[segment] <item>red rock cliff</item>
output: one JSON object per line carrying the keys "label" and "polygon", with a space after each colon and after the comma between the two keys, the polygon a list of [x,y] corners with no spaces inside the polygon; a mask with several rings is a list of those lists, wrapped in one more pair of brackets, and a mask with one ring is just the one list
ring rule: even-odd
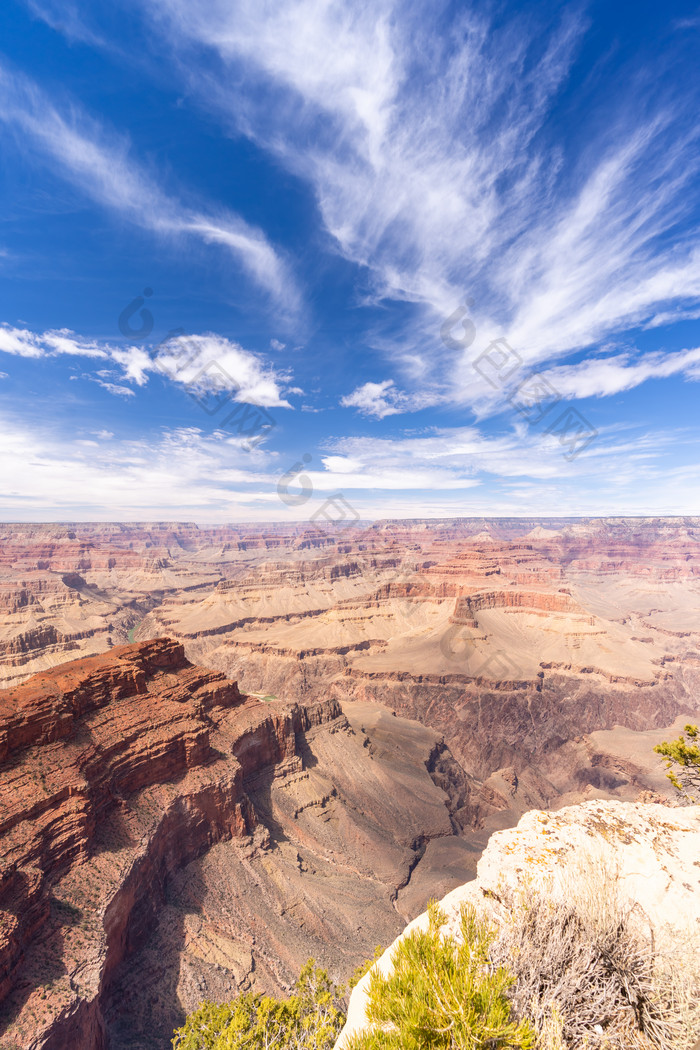
{"label": "red rock cliff", "polygon": [[235,683],[187,662],[181,645],[166,638],[114,649],[106,655],[73,661],[0,694],[0,1044],[5,1049],[34,1046],[55,1050],[99,1050],[107,1045],[102,1010],[113,973],[148,932],[169,876],[220,839],[249,834],[257,819],[245,791],[245,780],[274,764],[295,762],[295,732],[341,715],[335,701],[307,706],[265,704],[241,695]]}

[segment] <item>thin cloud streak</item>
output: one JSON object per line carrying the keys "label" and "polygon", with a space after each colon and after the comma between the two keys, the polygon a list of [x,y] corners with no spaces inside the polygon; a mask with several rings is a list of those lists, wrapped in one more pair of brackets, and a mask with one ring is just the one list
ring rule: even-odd
{"label": "thin cloud streak", "polygon": [[108,134],[105,129],[75,106],[67,106],[62,114],[44,92],[24,74],[12,73],[0,64],[0,121],[17,128],[28,137],[41,154],[57,163],[63,176],[100,204],[122,215],[135,224],[160,236],[190,235],[208,244],[217,244],[227,249],[261,287],[291,316],[299,310],[299,295],[286,263],[270,244],[262,231],[251,226],[235,213],[221,210],[217,216],[186,206],[162,192],[152,177],[130,156],[131,146],[127,138]]}
{"label": "thin cloud streak", "polygon": [[591,358],[576,365],[556,367],[543,373],[561,396],[566,398],[605,397],[629,390],[651,379],[662,379],[681,374],[691,380],[700,381],[700,347],[673,353],[648,353],[633,361],[631,355],[624,353],[609,357]]}
{"label": "thin cloud streak", "polygon": [[3,478],[3,516],[5,520],[134,520],[263,521],[306,520],[340,492],[363,517],[416,516],[416,492],[420,493],[422,517],[467,514],[532,514],[535,506],[556,507],[560,514],[599,513],[601,496],[607,499],[608,513],[697,513],[700,507],[688,507],[688,480],[697,478],[700,464],[691,462],[669,471],[664,456],[674,435],[649,432],[636,441],[611,434],[603,436],[590,454],[569,465],[553,448],[538,447],[514,431],[508,436],[490,437],[473,428],[455,428],[417,437],[387,439],[339,438],[322,458],[321,468],[304,470],[313,487],[313,497],[300,508],[281,504],[276,485],[288,464],[266,450],[245,451],[245,440],[220,431],[205,433],[195,426],[164,429],[136,439],[115,437],[112,431],[88,429],[67,435],[57,428],[6,420],[0,448],[0,472]]}
{"label": "thin cloud streak", "polygon": [[103,37],[92,31],[81,17],[79,9],[74,0],[25,0],[26,5],[34,17],[46,23],[49,27],[65,36],[70,41],[76,41],[98,47],[104,47],[106,43]]}

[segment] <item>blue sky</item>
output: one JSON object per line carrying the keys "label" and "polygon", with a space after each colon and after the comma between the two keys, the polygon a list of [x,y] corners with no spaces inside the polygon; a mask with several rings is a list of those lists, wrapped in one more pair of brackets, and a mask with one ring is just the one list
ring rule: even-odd
{"label": "blue sky", "polygon": [[306,520],[319,513],[335,518],[700,513],[700,246],[699,5],[688,3],[457,3],[230,0],[7,0],[0,14],[0,413],[0,505],[3,520]]}

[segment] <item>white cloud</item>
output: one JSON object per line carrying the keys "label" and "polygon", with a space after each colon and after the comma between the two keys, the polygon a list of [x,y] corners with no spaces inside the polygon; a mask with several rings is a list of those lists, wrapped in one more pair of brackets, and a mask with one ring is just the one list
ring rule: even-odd
{"label": "white cloud", "polygon": [[233,395],[234,401],[267,407],[292,407],[283,391],[301,393],[300,389],[289,386],[290,376],[268,365],[262,356],[244,349],[237,343],[215,334],[202,334],[177,337],[158,345],[154,354],[139,346],[119,347],[83,339],[66,329],[40,334],[0,324],[0,351],[29,358],[63,355],[109,360],[121,368],[121,375],[113,369],[99,369],[92,375],[86,374],[82,377],[91,379],[110,392],[122,396],[133,396],[133,389],[114,382],[117,377],[143,387],[148,381],[149,374],[156,374],[176,384],[198,392],[225,391]]}
{"label": "white cloud", "polygon": [[563,397],[572,398],[599,397],[608,396],[631,389],[650,379],[661,379],[680,374],[692,380],[700,380],[700,347],[673,353],[648,353],[634,361],[629,353],[608,357],[593,357],[578,364],[553,368],[544,373],[545,377]]}
{"label": "white cloud", "polygon": [[105,46],[104,39],[89,29],[80,14],[77,5],[71,0],[24,0],[28,7],[34,16],[38,18],[71,41],[78,41],[95,46]]}
{"label": "white cloud", "polygon": [[105,437],[100,443],[68,438],[40,426],[30,427],[5,421],[0,449],[0,467],[4,488],[3,509],[8,520],[16,520],[17,513],[29,513],[34,520],[57,520],[75,517],[80,520],[142,520],[146,517],[199,517],[203,520],[217,512],[222,520],[234,518],[237,504],[243,500],[241,488],[257,478],[250,465],[265,460],[261,452],[252,455],[241,448],[241,440],[219,432],[206,436],[195,428],[169,429],[144,440],[113,440]]}
{"label": "white cloud", "polygon": [[39,338],[43,344],[56,354],[63,354],[104,359],[108,356],[108,352],[94,341],[76,337],[74,333],[66,328],[43,333]]}
{"label": "white cloud", "polygon": [[132,388],[117,384],[87,375],[82,378],[91,379],[104,389],[115,396],[128,397],[134,397],[135,393]]}
{"label": "white cloud", "polygon": [[[459,428],[394,439],[340,438],[324,456],[319,470],[311,459],[302,469],[314,487],[306,503],[292,508],[281,503],[276,485],[290,464],[263,450],[246,451],[246,439],[220,431],[207,434],[194,427],[160,430],[138,439],[120,438],[105,430],[69,435],[41,423],[20,423],[5,419],[0,447],[0,472],[3,478],[3,517],[7,520],[138,520],[151,519],[211,521],[308,520],[338,493],[363,517],[417,516],[416,493],[420,493],[420,517],[468,514],[504,514],[671,513],[698,513],[700,465],[692,461],[669,469],[664,457],[672,439],[678,445],[683,436],[651,433],[636,437],[604,433],[585,455],[568,464],[554,442],[549,444],[516,429],[507,436],[491,437],[474,428]],[[686,435],[692,452],[697,435]]]}
{"label": "white cloud", "polygon": [[135,224],[161,235],[192,235],[206,243],[222,245],[230,251],[260,286],[273,296],[286,312],[298,310],[298,293],[284,261],[267,240],[261,230],[251,226],[234,213],[220,209],[218,214],[206,214],[201,208],[189,207],[164,193],[154,179],[134,160],[129,140],[112,134],[73,105],[66,104],[62,113],[35,83],[19,73],[11,73],[0,65],[0,120],[21,130],[25,149],[30,141],[62,175],[103,206],[116,211]]}
{"label": "white cloud", "polygon": [[[419,304],[404,332],[376,342],[409,380],[446,402],[497,407],[495,398],[475,380],[470,353],[445,349],[439,342],[440,325],[465,295],[473,295],[480,344],[505,333],[530,367],[552,361],[622,331],[678,311],[691,312],[700,295],[700,253],[692,239],[672,235],[695,205],[688,185],[698,172],[697,131],[693,102],[663,93],[653,67],[596,102],[586,135],[552,137],[550,118],[588,28],[575,9],[564,9],[558,26],[518,14],[497,24],[483,9],[462,6],[447,29],[443,5],[295,0],[279,5],[267,0],[141,0],[179,50],[182,77],[230,125],[245,132],[313,185],[324,223],[342,254],[373,275],[372,296]],[[409,410],[423,403],[368,385],[350,395],[361,410],[378,416]],[[215,78],[208,71],[208,48],[223,62]]]}
{"label": "white cloud", "polygon": [[356,459],[346,456],[324,456],[322,460],[324,469],[333,473],[345,475],[349,474],[353,474],[362,469],[363,463],[360,459]]}
{"label": "white cloud", "polygon": [[238,344],[214,334],[185,336],[161,345],[152,366],[161,374],[184,386],[194,385],[202,388],[217,389],[234,392],[237,401],[271,407],[291,408],[290,404],[282,395],[281,386],[288,383],[289,377],[266,365],[261,357],[244,349]]}
{"label": "white cloud", "polygon": [[123,368],[124,377],[140,386],[146,385],[148,379],[148,372],[153,370],[154,364],[153,359],[147,351],[140,347],[129,346],[123,349],[119,348],[111,348],[110,357]]}
{"label": "white cloud", "polygon": [[[327,0],[291,0],[283,5],[270,0],[239,0],[235,5],[223,0],[205,3],[189,3],[184,0],[157,0],[145,4],[160,21],[169,23],[181,40],[197,41],[216,49],[228,62],[243,59],[285,89],[298,95],[298,102],[329,112],[363,138],[363,152],[370,156],[383,140],[400,70],[394,70],[390,31],[391,5],[385,2],[332,3]],[[280,124],[297,108],[290,98],[280,114]]]}
{"label": "white cloud", "polygon": [[357,388],[351,394],[344,396],[341,400],[341,405],[345,407],[356,407],[363,415],[380,419],[396,414],[406,410],[406,398],[395,387],[393,380],[386,380],[378,383],[368,382]]}
{"label": "white cloud", "polygon": [[2,324],[0,328],[0,351],[20,356],[37,358],[44,356],[45,352],[38,337],[33,333],[25,329],[18,329]]}
{"label": "white cloud", "polygon": [[[475,428],[450,428],[423,435],[394,438],[351,437],[334,440],[331,453],[323,458],[324,470],[303,469],[321,499],[339,492],[362,517],[373,516],[536,515],[697,513],[700,508],[700,490],[688,488],[687,479],[698,475],[700,464],[692,461],[682,468],[669,468],[668,456],[686,445],[691,456],[695,453],[697,436],[670,432],[632,433],[610,429],[602,432],[584,454],[568,462],[559,440],[515,425],[508,435],[491,436]],[[416,494],[420,494],[420,510],[416,505]]]}
{"label": "white cloud", "polygon": [[448,428],[423,435],[394,438],[359,437],[339,439],[331,443],[331,454],[323,459],[326,474],[306,472],[325,488],[379,488],[421,490],[447,490],[480,483],[480,475],[503,478],[520,477],[555,478],[577,470],[585,474],[590,470],[591,457],[613,458],[631,447],[619,442],[593,445],[587,455],[569,464],[557,452],[557,442],[525,428],[514,427],[505,435],[489,436],[476,427]]}
{"label": "white cloud", "polygon": [[82,339],[67,329],[50,330],[40,334],[26,329],[17,328],[0,322],[0,351],[24,357],[37,358],[49,355],[69,355],[101,359],[107,359],[109,355],[108,350],[91,340]]}

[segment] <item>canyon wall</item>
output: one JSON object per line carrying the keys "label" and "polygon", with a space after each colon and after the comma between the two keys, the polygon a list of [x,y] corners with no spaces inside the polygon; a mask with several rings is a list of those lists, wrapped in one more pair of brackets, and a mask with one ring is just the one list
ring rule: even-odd
{"label": "canyon wall", "polygon": [[252,987],[283,993],[310,954],[341,979],[424,908],[427,898],[468,880],[491,833],[514,825],[527,809],[558,809],[583,800],[634,800],[641,791],[670,792],[654,747],[700,713],[700,522],[696,519],[467,519],[381,523],[323,530],[307,524],[200,527],[189,524],[3,526],[0,530],[0,701],[0,833],[3,837],[0,940],[0,1046],[166,1048],[172,1027],[205,996],[219,1000]]}
{"label": "canyon wall", "polygon": [[[174,1025],[205,996],[224,999],[251,985],[286,992],[309,954],[326,962],[340,980],[382,938],[391,937],[425,901],[425,886],[436,878],[453,886],[474,859],[474,848],[460,839],[451,815],[454,774],[442,773],[443,789],[429,774],[431,757],[448,749],[433,733],[365,705],[348,705],[349,718],[334,698],[293,704],[245,696],[223,675],[190,665],[177,641],[158,639],[68,663],[0,693],[0,1040],[6,1050],[33,1047],[62,1050],[168,1046]],[[372,930],[357,935],[365,915],[372,913]]]}

